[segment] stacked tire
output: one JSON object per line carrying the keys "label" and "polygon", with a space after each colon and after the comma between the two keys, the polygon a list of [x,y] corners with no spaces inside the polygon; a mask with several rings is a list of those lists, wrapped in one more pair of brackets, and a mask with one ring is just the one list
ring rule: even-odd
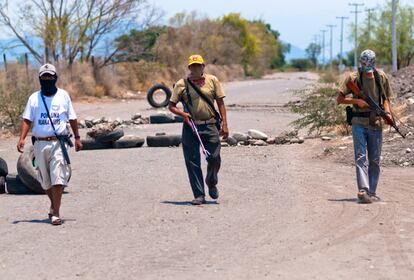
{"label": "stacked tire", "polygon": [[8,174],[8,168],[7,163],[0,157],[0,194],[4,193],[13,194],[44,194],[44,191],[41,186],[39,181],[37,179],[35,167],[34,165],[35,161],[33,150],[33,146],[28,150],[27,150],[19,157],[17,165],[18,171],[21,174]]}
{"label": "stacked tire", "polygon": [[91,138],[83,139],[82,142],[83,146],[83,150],[92,150],[111,149],[115,148],[116,149],[136,148],[144,146],[145,139],[133,135],[129,135],[125,136],[123,129],[116,129],[111,132],[100,136],[93,139]]}

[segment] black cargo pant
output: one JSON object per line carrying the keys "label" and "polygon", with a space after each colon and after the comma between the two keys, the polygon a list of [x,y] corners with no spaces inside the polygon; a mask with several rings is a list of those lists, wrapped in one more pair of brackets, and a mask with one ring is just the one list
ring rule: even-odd
{"label": "black cargo pant", "polygon": [[[201,167],[200,148],[199,140],[190,127],[184,122],[182,136],[182,143],[184,156],[188,174],[194,197],[205,196],[203,175]],[[221,164],[220,150],[221,146],[219,132],[215,124],[204,124],[202,125],[197,125],[200,136],[207,151],[211,154],[208,159],[206,182],[208,187],[213,187],[217,185],[218,181],[218,174]]]}

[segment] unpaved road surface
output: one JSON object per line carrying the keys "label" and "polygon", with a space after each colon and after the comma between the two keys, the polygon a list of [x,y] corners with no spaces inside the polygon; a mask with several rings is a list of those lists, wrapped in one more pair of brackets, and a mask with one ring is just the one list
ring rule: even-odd
{"label": "unpaved road surface", "polygon": [[[317,140],[310,140],[301,145],[222,148],[223,166],[220,176],[220,200],[201,206],[190,206],[191,194],[180,148],[146,148],[126,150],[87,151],[72,154],[74,173],[68,193],[64,195],[62,213],[65,223],[59,227],[49,225],[47,219],[48,202],[45,196],[22,196],[0,195],[0,279],[414,279],[414,173],[412,168],[384,168],[378,190],[384,201],[370,205],[358,205],[355,200],[356,191],[353,167],[319,157],[325,144]],[[279,74],[265,80],[237,82],[226,84],[227,104],[236,104],[229,108],[230,127],[231,131],[246,131],[250,128],[258,128],[274,136],[284,130],[296,116],[283,109],[283,103],[296,98],[292,92],[314,82],[316,78],[311,74],[292,74]],[[133,113],[140,112],[145,116],[153,113],[144,100],[95,105],[75,104],[80,116],[130,117]],[[14,150],[16,139],[2,139],[0,143],[0,155],[10,163],[13,172],[18,155]],[[142,136],[160,131],[180,133],[180,125],[161,126],[149,125],[128,132]]]}

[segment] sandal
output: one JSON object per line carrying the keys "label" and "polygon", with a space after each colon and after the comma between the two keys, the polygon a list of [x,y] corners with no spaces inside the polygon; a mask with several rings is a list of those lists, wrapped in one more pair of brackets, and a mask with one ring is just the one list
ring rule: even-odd
{"label": "sandal", "polygon": [[48,215],[49,220],[51,220],[53,215],[53,210],[54,209],[50,208]]}
{"label": "sandal", "polygon": [[51,224],[54,225],[60,225],[62,224],[62,220],[58,217],[56,216],[52,216],[51,220]]}

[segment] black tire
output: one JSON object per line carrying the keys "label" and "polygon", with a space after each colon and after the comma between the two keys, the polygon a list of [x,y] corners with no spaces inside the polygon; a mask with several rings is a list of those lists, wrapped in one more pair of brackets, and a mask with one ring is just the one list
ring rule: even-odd
{"label": "black tire", "polygon": [[96,137],[95,140],[97,142],[105,143],[109,143],[114,142],[118,140],[124,136],[124,132],[122,129],[118,128],[107,134],[100,136]]}
{"label": "black tire", "polygon": [[174,116],[174,119],[176,123],[183,123],[184,121],[184,119],[180,116]]}
{"label": "black tire", "polygon": [[150,116],[149,118],[149,122],[152,124],[159,124],[172,123],[176,123],[176,121],[174,117],[169,115],[164,114],[160,113],[162,114],[155,114]]}
{"label": "black tire", "polygon": [[[172,94],[170,89],[164,85],[160,84],[156,84],[148,90],[147,94],[147,98],[148,102],[152,107],[156,108],[160,108],[168,106],[169,102],[170,99]],[[156,101],[154,97],[154,94],[158,91],[163,91],[165,95],[165,99],[161,101]]]}
{"label": "black tire", "polygon": [[4,194],[5,192],[5,177],[1,176],[0,177],[0,194]]}
{"label": "black tire", "polygon": [[21,180],[21,179],[18,175],[10,174],[6,177],[6,183],[5,187],[6,193],[11,194],[21,195],[28,194],[35,194],[32,190],[27,187]]}
{"label": "black tire", "polygon": [[145,141],[143,138],[135,136],[125,136],[115,142],[114,144],[114,148],[118,149],[135,148],[141,147],[144,145]]}
{"label": "black tire", "polygon": [[83,150],[95,150],[108,149],[112,149],[113,147],[113,142],[98,142],[93,139],[82,139],[81,142],[83,146]]}
{"label": "black tire", "polygon": [[150,147],[170,147],[177,146],[177,147],[181,144],[182,140],[182,139],[181,135],[161,135],[157,136],[148,136],[147,139],[147,145]]}
{"label": "black tire", "polygon": [[0,159],[0,177],[2,176],[4,177],[8,175],[8,166],[5,160],[1,158]]}
{"label": "black tire", "polygon": [[17,170],[19,179],[33,192],[39,194],[44,194],[45,192],[37,178],[37,172],[34,166],[35,157],[34,154],[34,149],[32,145],[29,149],[25,150],[23,154],[21,154],[17,162]]}

